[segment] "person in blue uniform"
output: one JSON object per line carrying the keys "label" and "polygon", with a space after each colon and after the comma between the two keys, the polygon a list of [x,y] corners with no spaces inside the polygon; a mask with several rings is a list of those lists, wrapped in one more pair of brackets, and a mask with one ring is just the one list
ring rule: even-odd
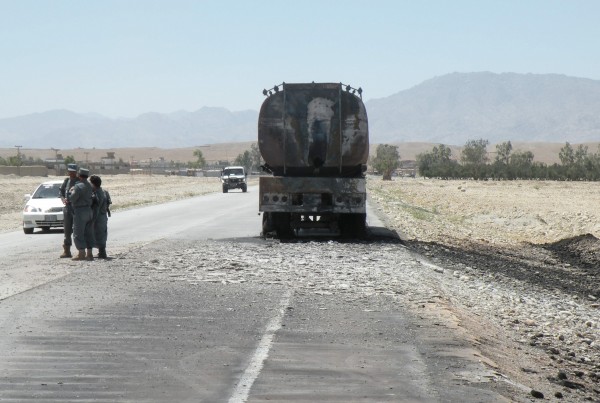
{"label": "person in blue uniform", "polygon": [[63,225],[64,231],[63,252],[60,256],[60,258],[71,258],[72,256],[71,252],[73,228],[73,214],[74,214],[70,200],[70,191],[79,180],[77,173],[78,168],[76,164],[67,164],[68,177],[63,182],[60,188],[60,197],[63,203]]}
{"label": "person in blue uniform", "polygon": [[89,179],[92,185],[93,191],[93,226],[95,243],[95,247],[98,248],[97,258],[107,259],[106,249],[107,235],[107,227],[108,217],[110,213],[109,207],[111,202],[109,193],[101,188],[102,181],[100,177],[96,175],[92,175]]}
{"label": "person in blue uniform", "polygon": [[89,174],[89,170],[81,167],[78,174],[79,180],[72,189],[70,195],[70,200],[74,211],[73,228],[73,232],[74,242],[78,252],[77,256],[73,257],[73,260],[93,260],[92,249],[94,245],[94,238],[92,224],[93,213],[92,212],[92,195],[93,191],[92,186],[88,180]]}

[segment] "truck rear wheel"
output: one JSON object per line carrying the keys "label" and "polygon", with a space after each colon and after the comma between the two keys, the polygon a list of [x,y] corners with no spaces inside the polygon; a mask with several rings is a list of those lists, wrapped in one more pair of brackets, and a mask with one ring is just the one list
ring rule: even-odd
{"label": "truck rear wheel", "polygon": [[263,212],[262,223],[262,236],[266,236],[269,233],[274,231],[274,228],[272,216],[270,212]]}
{"label": "truck rear wheel", "polygon": [[293,237],[294,233],[291,227],[290,222],[290,213],[275,213],[272,213],[272,218],[273,226],[276,232],[278,238],[283,239],[288,239]]}
{"label": "truck rear wheel", "polygon": [[362,213],[356,213],[352,214],[344,214],[340,215],[339,220],[339,224],[341,236],[345,238],[352,239],[361,239],[366,237],[366,214]]}
{"label": "truck rear wheel", "polygon": [[225,185],[223,185],[222,189],[223,193],[228,193],[228,187]]}

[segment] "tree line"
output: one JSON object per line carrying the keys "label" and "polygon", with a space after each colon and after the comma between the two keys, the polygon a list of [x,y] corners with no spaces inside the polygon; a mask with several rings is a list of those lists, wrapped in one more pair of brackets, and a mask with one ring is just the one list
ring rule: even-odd
{"label": "tree line", "polygon": [[[497,144],[495,151],[491,153],[487,151],[489,140],[468,140],[457,159],[453,157],[451,148],[442,144],[433,147],[431,151],[419,154],[416,161],[418,174],[424,177],[432,177],[448,179],[474,179],[478,180],[489,179],[503,180],[524,179],[555,180],[574,180],[596,181],[600,180],[600,144],[596,152],[590,153],[587,146],[579,145],[574,148],[568,141],[560,150],[559,155],[560,163],[547,164],[534,160],[534,154],[530,151],[515,151],[510,141]],[[370,164],[375,170],[383,174],[384,179],[391,179],[392,173],[400,167],[400,157],[397,146],[381,144],[377,147],[375,156],[371,159]],[[251,148],[238,155],[233,162],[234,165],[244,166],[247,171],[260,171],[260,166],[263,162],[257,144],[253,143]],[[18,166],[29,165],[46,165],[42,159],[28,157],[22,154],[5,158],[0,157],[0,165]],[[207,165],[201,150],[196,149],[193,154],[196,160],[186,163],[189,167],[202,168]],[[76,162],[72,155],[64,158],[64,163]],[[488,156],[494,154],[493,159]]]}
{"label": "tree line", "polygon": [[587,146],[580,145],[575,148],[568,142],[560,149],[559,156],[561,163],[547,164],[534,160],[534,154],[530,151],[514,151],[510,141],[497,144],[493,159],[489,159],[487,148],[489,144],[488,140],[468,140],[457,159],[453,158],[451,149],[443,144],[436,146],[429,152],[422,153],[417,156],[417,168],[419,175],[429,178],[433,177],[451,179],[474,179],[478,180],[489,179],[503,180],[526,179],[551,180],[600,181],[600,144],[597,151],[589,154]]}
{"label": "tree line", "polygon": [[[238,155],[233,161],[233,165],[237,165],[244,166],[247,171],[260,171],[260,165],[263,163],[257,143],[253,143],[251,148]],[[49,165],[47,161],[45,161],[38,157],[36,158],[26,156],[23,152],[6,158],[0,156],[0,166],[45,166]],[[183,167],[201,169],[207,166],[208,164],[201,150],[196,148],[193,152],[195,160],[182,163],[170,162],[169,166]],[[61,164],[77,163],[76,159],[70,155],[61,160]],[[219,161],[218,164],[222,166],[232,165],[230,161]],[[129,166],[122,159],[118,159],[120,165]],[[54,160],[50,165],[56,164]]]}
{"label": "tree line", "polygon": [[[0,166],[45,166],[49,164],[47,162],[38,157],[34,158],[30,156],[28,157],[23,153],[21,153],[16,155],[5,158],[0,156]],[[64,158],[63,164],[76,163],[74,156],[68,156]]]}
{"label": "tree line", "polygon": [[0,157],[0,166],[28,166],[41,165],[45,165],[45,162],[39,158],[26,157],[22,154],[19,156],[10,156],[6,158]]}

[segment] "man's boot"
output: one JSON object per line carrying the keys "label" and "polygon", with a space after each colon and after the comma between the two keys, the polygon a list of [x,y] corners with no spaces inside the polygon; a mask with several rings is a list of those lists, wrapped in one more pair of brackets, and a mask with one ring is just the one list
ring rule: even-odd
{"label": "man's boot", "polygon": [[107,259],[106,249],[104,248],[99,248],[99,251],[97,255],[98,258]]}
{"label": "man's boot", "polygon": [[88,247],[87,252],[85,256],[85,259],[89,261],[93,261],[94,259],[93,255],[92,250],[93,249],[89,248]]}
{"label": "man's boot", "polygon": [[85,250],[83,249],[78,249],[78,253],[74,258],[73,256],[72,260],[77,261],[81,260],[85,260],[86,256],[85,254]]}
{"label": "man's boot", "polygon": [[70,249],[70,245],[63,245],[64,252],[60,255],[60,258],[71,258],[72,256]]}

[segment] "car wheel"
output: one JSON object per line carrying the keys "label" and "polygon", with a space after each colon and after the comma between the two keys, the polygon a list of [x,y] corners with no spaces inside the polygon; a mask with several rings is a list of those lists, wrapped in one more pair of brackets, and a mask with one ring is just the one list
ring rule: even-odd
{"label": "car wheel", "polygon": [[40,228],[42,229],[41,230],[44,232],[48,232],[50,231],[50,227],[48,226],[44,226]]}
{"label": "car wheel", "polygon": [[24,233],[27,234],[33,234],[34,230],[34,228],[23,228]]}
{"label": "car wheel", "polygon": [[222,189],[223,191],[223,193],[228,193],[228,187],[224,185]]}
{"label": "car wheel", "polygon": [[247,192],[247,186],[246,185],[242,185],[242,190],[243,192]]}

